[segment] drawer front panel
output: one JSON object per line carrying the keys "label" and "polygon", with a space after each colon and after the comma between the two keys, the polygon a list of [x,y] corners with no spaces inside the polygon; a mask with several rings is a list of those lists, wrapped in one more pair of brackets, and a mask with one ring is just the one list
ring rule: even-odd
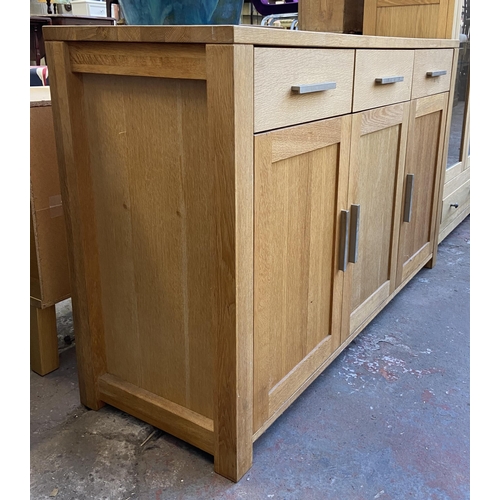
{"label": "drawer front panel", "polygon": [[413,99],[448,91],[450,87],[453,58],[453,49],[432,49],[428,50],[415,50],[415,59],[413,75],[412,96]]}
{"label": "drawer front panel", "polygon": [[312,49],[266,48],[255,48],[254,73],[254,132],[260,132],[349,113],[351,110],[354,67],[354,50],[346,49]]}
{"label": "drawer front panel", "polygon": [[452,193],[443,200],[441,223],[442,227],[444,227],[450,223],[456,218],[465,210],[470,210],[470,181],[468,181]]}
{"label": "drawer front panel", "polygon": [[405,101],[410,99],[414,59],[414,50],[356,50],[356,62],[353,103],[353,112],[355,112]]}

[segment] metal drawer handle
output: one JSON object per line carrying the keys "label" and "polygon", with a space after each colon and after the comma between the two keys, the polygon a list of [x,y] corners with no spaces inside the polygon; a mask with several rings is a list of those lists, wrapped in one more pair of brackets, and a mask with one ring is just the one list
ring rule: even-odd
{"label": "metal drawer handle", "polygon": [[346,272],[347,268],[347,262],[349,239],[349,223],[350,215],[348,210],[342,210],[341,212],[340,245],[339,270]]}
{"label": "metal drawer handle", "polygon": [[408,223],[411,221],[412,207],[413,192],[414,182],[414,174],[408,174],[406,178],[405,200],[403,221]]}
{"label": "metal drawer handle", "polygon": [[351,205],[350,230],[350,235],[349,252],[348,261],[352,263],[356,263],[358,259],[359,234],[360,216],[360,204]]}
{"label": "metal drawer handle", "polygon": [[404,81],[404,76],[394,76],[392,77],[375,78],[375,82],[382,85],[388,84],[391,84]]}
{"label": "metal drawer handle", "polygon": [[304,94],[318,92],[335,89],[336,87],[336,82],[323,82],[325,83],[308,84],[292,86],[291,89],[293,93],[300,94]]}
{"label": "metal drawer handle", "polygon": [[450,207],[458,208],[459,206],[459,204],[457,203],[453,203],[449,205],[451,206]]}
{"label": "metal drawer handle", "polygon": [[447,70],[439,70],[437,71],[428,71],[426,74],[427,77],[431,77],[432,78],[446,75],[447,74]]}

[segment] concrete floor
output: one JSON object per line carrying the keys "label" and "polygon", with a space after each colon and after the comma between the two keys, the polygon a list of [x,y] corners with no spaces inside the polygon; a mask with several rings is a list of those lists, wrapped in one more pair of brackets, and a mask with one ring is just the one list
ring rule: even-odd
{"label": "concrete floor", "polygon": [[31,372],[31,499],[86,500],[168,499],[327,500],[464,500],[470,498],[469,438],[470,408],[469,346],[470,328],[470,225],[468,217],[439,247],[438,260],[435,269],[423,269],[255,444],[253,468],[236,485],[214,473],[212,457],[153,427],[108,406],[97,412],[87,410],[79,402],[74,345],[67,347],[64,337],[73,344],[71,303],[58,305],[58,325],[61,342],[60,369],[42,378]]}

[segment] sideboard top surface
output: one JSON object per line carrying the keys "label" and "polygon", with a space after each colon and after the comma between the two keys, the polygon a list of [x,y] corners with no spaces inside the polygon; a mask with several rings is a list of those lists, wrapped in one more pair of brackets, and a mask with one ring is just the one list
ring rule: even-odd
{"label": "sideboard top surface", "polygon": [[459,41],[452,39],[431,39],[371,36],[281,29],[255,26],[211,25],[206,26],[43,26],[44,41],[145,42],[163,43],[240,44],[300,47],[349,48],[386,48],[397,49],[440,48],[455,48],[459,46]]}

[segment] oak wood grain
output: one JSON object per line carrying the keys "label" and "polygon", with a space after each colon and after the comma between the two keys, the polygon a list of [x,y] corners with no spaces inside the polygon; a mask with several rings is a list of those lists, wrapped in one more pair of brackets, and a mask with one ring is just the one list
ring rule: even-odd
{"label": "oak wood grain", "polygon": [[[453,49],[443,50],[434,49],[428,50],[415,50],[415,57],[413,73],[412,92],[412,99],[415,99],[443,92],[447,92],[450,88],[450,84],[452,76]],[[430,77],[426,74],[430,71],[442,71],[446,71],[446,74],[438,77]]]}
{"label": "oak wood grain", "polygon": [[[431,242],[442,173],[439,168],[423,183],[416,183],[419,227],[408,235],[400,234],[405,166],[411,168],[420,149],[425,172],[442,163],[441,131],[448,93],[439,92],[410,103],[411,92],[360,103],[362,111],[351,114],[352,108],[309,114],[309,108],[285,105],[269,114],[272,85],[289,65],[298,67],[294,77],[307,78],[319,68],[342,66],[352,95],[354,49],[361,49],[355,68],[361,82],[371,70],[400,69],[392,62],[401,60],[411,86],[415,49],[456,48],[456,41],[355,36],[226,26],[184,27],[128,27],[47,31],[49,38],[68,37],[68,42],[47,40],[52,60],[56,131],[64,201],[68,203],[72,280],[77,289],[75,305],[82,401],[93,409],[109,403],[213,454],[216,473],[238,482],[252,465],[253,443],[434,254]],[[348,263],[346,272],[339,270],[342,212],[361,205],[358,261]],[[417,248],[418,257],[410,257],[398,284],[398,253]],[[254,111],[273,115],[254,136]],[[163,67],[167,58],[175,68]]]}
{"label": "oak wood grain", "polygon": [[[215,247],[212,192],[214,183],[213,171],[208,166],[206,87],[205,82],[108,75],[84,75],[86,115],[92,126],[89,133],[98,237],[98,253],[101,270],[102,298],[108,372],[168,400],[211,418],[213,414],[213,372],[214,334],[212,318]],[[151,130],[162,131],[156,139]]]}
{"label": "oak wood grain", "polygon": [[[351,109],[354,72],[354,50],[271,48],[262,48],[256,47],[255,52],[254,89],[255,123],[254,130],[257,132],[349,113]],[[291,87],[295,85],[314,84],[334,81],[337,88],[324,91],[301,95],[292,93]]]}
{"label": "oak wood grain", "polygon": [[99,378],[99,389],[103,399],[108,403],[185,441],[213,455],[213,442],[214,438],[213,427],[213,421],[172,402],[147,391],[110,374],[106,374]]}
{"label": "oak wood grain", "polygon": [[387,37],[400,37],[442,39],[452,39],[455,35],[453,24],[455,13],[455,0],[365,0],[363,22],[363,34]]}
{"label": "oak wood grain", "polygon": [[344,314],[350,316],[350,327],[344,334],[343,340],[361,328],[366,318],[381,306],[394,290],[396,286],[397,256],[401,207],[402,184],[404,171],[409,113],[409,102],[358,113],[353,116],[349,185],[349,204],[360,204],[361,211],[358,259],[357,263],[349,263],[346,274],[345,285],[346,294]]}
{"label": "oak wood grain", "polygon": [[44,26],[43,31],[45,40],[50,41],[134,42],[141,43],[155,42],[160,43],[245,44],[261,46],[315,47],[334,48],[453,48],[460,46],[458,40],[434,38],[391,37],[358,35],[291,30],[282,30],[256,26],[110,26]]}
{"label": "oak wood grain", "polygon": [[338,270],[338,252],[340,237],[340,209],[345,207],[347,189],[350,121],[350,116],[315,122],[257,135],[255,139],[255,282],[254,401],[254,434],[259,431],[282,405],[329,356],[340,344],[343,273]]}
{"label": "oak wood grain", "polygon": [[210,164],[215,174],[215,188],[214,192],[217,247],[216,263],[217,269],[214,291],[216,298],[214,310],[215,318],[215,391],[214,426],[215,432],[214,459],[216,472],[236,482],[252,465],[253,448],[252,433],[253,381],[253,146],[252,142],[253,120],[253,47],[240,45],[207,45],[207,86]]}
{"label": "oak wood grain", "polygon": [[344,33],[344,22],[345,0],[336,0],[332,1],[326,0],[301,0],[298,5],[298,16],[300,29],[307,31],[331,32]]}
{"label": "oak wood grain", "polygon": [[206,80],[205,46],[200,44],[172,44],[146,43],[142,44],[109,42],[75,42],[69,44],[71,65],[72,71],[78,73],[92,73],[112,75],[142,76],[164,78],[177,78]]}
{"label": "oak wood grain", "polygon": [[[411,89],[414,59],[414,51],[410,50],[357,50],[353,100],[353,112],[354,112],[409,100],[411,95]],[[376,82],[376,78],[392,77],[404,77],[404,81],[388,84],[380,84]]]}
{"label": "oak wood grain", "polygon": [[[439,183],[441,179],[441,167],[444,153],[443,149],[446,120],[448,93],[441,93],[411,101],[405,172],[405,175],[414,175],[414,181],[412,199],[411,221],[401,223],[399,248],[397,285],[401,282],[418,267],[427,262],[436,250],[434,246],[439,201]],[[405,197],[410,194],[403,192],[403,204]]]}
{"label": "oak wood grain", "polygon": [[100,271],[97,255],[97,238],[88,135],[87,121],[82,119],[85,115],[83,82],[81,76],[70,72],[70,58],[68,46],[63,42],[47,42],[46,46],[49,71],[51,75],[51,88],[52,104],[62,200],[66,208],[65,216],[72,295],[72,308],[75,331],[79,333],[76,345],[78,375],[81,402],[86,406],[93,409],[99,409],[103,404],[99,397],[97,383],[98,379],[106,370],[104,338],[102,334],[104,328],[102,311]]}

